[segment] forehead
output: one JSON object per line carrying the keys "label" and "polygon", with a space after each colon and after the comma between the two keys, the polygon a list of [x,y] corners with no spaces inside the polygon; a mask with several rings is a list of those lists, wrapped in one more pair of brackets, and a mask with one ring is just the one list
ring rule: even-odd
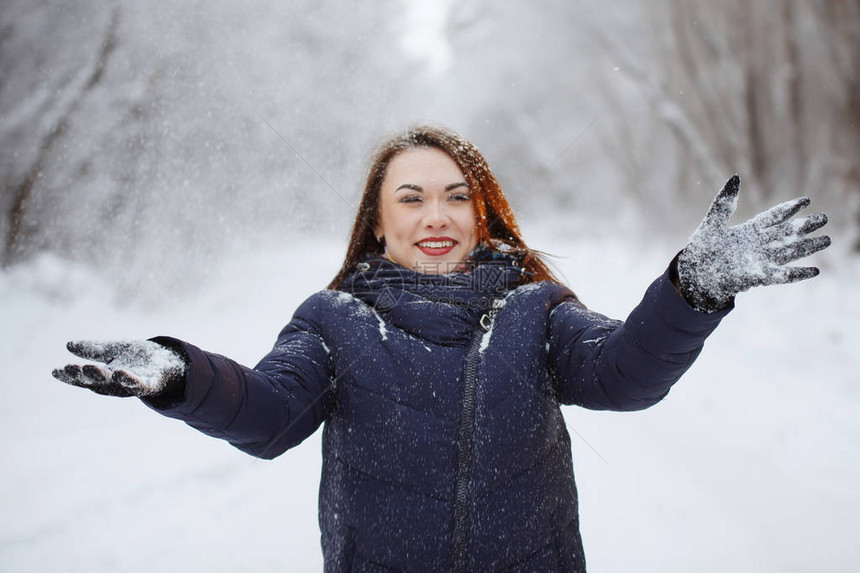
{"label": "forehead", "polygon": [[437,148],[430,147],[409,149],[398,154],[390,161],[382,187],[393,184],[408,183],[418,184],[422,183],[429,184],[436,182],[446,185],[450,183],[464,180],[463,174],[456,162],[445,152]]}

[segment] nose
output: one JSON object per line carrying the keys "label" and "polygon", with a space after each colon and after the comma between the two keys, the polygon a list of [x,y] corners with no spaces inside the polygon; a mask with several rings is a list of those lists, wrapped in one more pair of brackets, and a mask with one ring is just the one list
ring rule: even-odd
{"label": "nose", "polygon": [[443,228],[447,227],[448,218],[443,201],[437,200],[426,201],[426,211],[424,219],[424,224],[425,228]]}

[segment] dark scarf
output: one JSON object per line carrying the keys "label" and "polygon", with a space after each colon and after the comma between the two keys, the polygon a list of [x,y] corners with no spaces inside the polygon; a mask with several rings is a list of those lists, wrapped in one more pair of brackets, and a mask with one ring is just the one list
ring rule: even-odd
{"label": "dark scarf", "polygon": [[480,244],[469,256],[458,271],[446,274],[426,274],[402,266],[376,254],[363,259],[356,265],[356,271],[346,277],[339,289],[360,299],[396,326],[413,334],[441,343],[459,343],[468,340],[483,314],[491,308],[494,300],[528,281],[525,269],[521,266],[522,254],[502,242],[491,245]]}

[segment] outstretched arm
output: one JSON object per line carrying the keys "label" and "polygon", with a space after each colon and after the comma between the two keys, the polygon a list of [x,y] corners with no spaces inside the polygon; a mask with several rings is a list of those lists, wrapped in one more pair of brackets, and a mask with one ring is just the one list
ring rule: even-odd
{"label": "outstretched arm", "polygon": [[70,365],[54,371],[54,376],[65,382],[104,394],[118,396],[138,396],[149,406],[166,416],[182,420],[208,435],[227,440],[236,447],[256,457],[272,458],[301,442],[318,428],[327,415],[331,385],[331,364],[328,351],[315,325],[316,306],[313,296],[299,308],[290,323],[282,330],[272,351],[252,370],[225,357],[203,351],[195,346],[176,339],[161,337],[148,341],[105,343],[70,343],[69,349],[84,359],[99,361],[104,365]]}
{"label": "outstretched arm", "polygon": [[716,197],[702,223],[662,277],[650,286],[642,301],[624,322],[611,320],[569,301],[558,305],[551,315],[549,366],[561,402],[596,409],[630,410],[643,409],[659,401],[696,359],[707,337],[733,307],[735,294],[756,286],[793,282],[816,276],[819,269],[812,267],[788,267],[788,263],[826,248],[831,243],[828,236],[806,237],[828,222],[824,213],[791,220],[798,212],[809,204],[809,199],[801,198],[778,205],[740,225],[730,227],[726,223],[736,207],[740,179],[734,175]]}
{"label": "outstretched arm", "polygon": [[705,340],[729,311],[728,309],[708,314],[695,310],[681,297],[672,281],[672,266],[649,286],[642,300],[624,321],[612,320],[573,301],[563,302],[554,308],[550,317],[550,344],[548,358],[548,369],[554,383],[559,401],[564,404],[576,404],[587,408],[627,411],[644,409],[660,401],[672,386],[693,363],[701,351]]}

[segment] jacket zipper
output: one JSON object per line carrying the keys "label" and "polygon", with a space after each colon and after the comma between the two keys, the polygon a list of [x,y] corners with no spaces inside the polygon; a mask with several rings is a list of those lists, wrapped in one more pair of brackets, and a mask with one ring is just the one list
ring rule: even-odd
{"label": "jacket zipper", "polygon": [[475,402],[480,344],[482,337],[489,329],[500,305],[496,299],[493,304],[492,310],[482,315],[479,322],[480,328],[476,330],[472,337],[466,359],[460,421],[458,432],[458,451],[454,501],[453,556],[453,572],[458,573],[466,572],[468,536],[468,488],[471,471],[474,435]]}

